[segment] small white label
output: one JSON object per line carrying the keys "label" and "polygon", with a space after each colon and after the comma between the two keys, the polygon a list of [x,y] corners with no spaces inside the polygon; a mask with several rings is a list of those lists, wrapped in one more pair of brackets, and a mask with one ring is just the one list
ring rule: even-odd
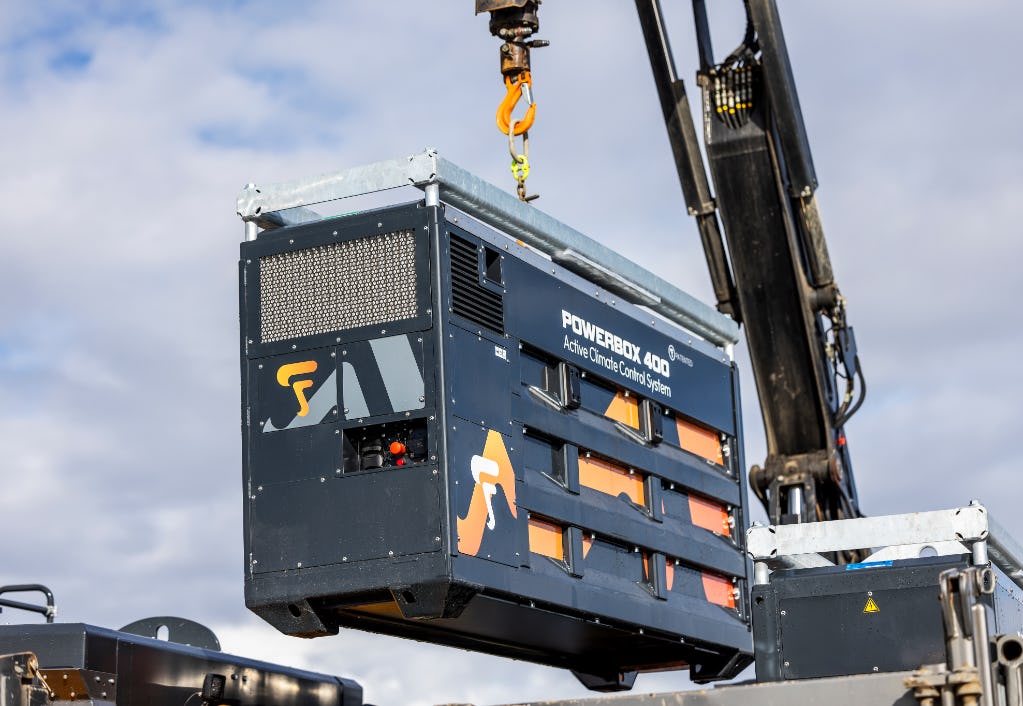
{"label": "small white label", "polygon": [[507,350],[500,346],[495,345],[495,356],[507,362],[508,358],[507,357]]}

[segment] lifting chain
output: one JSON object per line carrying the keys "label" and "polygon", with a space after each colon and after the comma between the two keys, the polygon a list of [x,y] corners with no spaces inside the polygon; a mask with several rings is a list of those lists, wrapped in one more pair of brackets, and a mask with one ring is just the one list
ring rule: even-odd
{"label": "lifting chain", "polygon": [[525,182],[530,173],[530,165],[528,160],[529,148],[528,132],[522,133],[522,153],[517,152],[515,142],[515,136],[509,132],[509,150],[512,158],[511,167],[511,171],[517,183],[516,191],[520,200],[524,202],[529,202],[535,200],[539,195],[527,195]]}
{"label": "lifting chain", "polygon": [[[504,77],[507,93],[497,109],[496,120],[498,128],[508,136],[509,150],[512,159],[511,170],[517,184],[516,190],[520,200],[527,202],[537,199],[539,195],[527,195],[525,182],[530,173],[528,141],[528,131],[534,122],[536,106],[532,99],[532,83],[530,71],[523,71],[514,80],[509,76]],[[529,107],[521,120],[512,123],[511,114],[520,99],[524,98]],[[518,135],[522,137],[522,147],[521,152],[516,148],[515,139]]]}

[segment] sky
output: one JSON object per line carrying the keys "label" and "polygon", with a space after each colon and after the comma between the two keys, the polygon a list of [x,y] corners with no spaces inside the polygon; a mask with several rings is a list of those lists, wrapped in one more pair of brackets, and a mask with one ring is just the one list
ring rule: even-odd
{"label": "sky", "polygon": [[[368,703],[387,704],[504,703],[586,695],[570,675],[553,669],[355,632],[309,641],[279,635],[243,608],[236,245],[244,235],[234,202],[244,184],[284,181],[436,148],[452,162],[513,192],[505,139],[492,123],[502,93],[495,41],[468,1],[306,0],[285,5],[267,0],[6,0],[0,7],[0,198],[4,214],[0,287],[0,528],[4,535],[0,583],[43,582],[55,591],[62,620],[115,628],[150,615],[182,615],[212,626],[228,652],[354,678],[364,684]],[[1023,536],[1016,442],[1023,436],[1020,314],[1023,200],[1023,110],[1015,49],[1023,6],[1013,0],[826,3],[778,0],[821,186],[817,193],[838,281],[847,299],[869,388],[866,404],[847,428],[863,510],[870,515],[950,508],[979,497],[1015,536]],[[549,0],[541,9],[542,34],[553,43],[533,56],[537,119],[531,132],[531,192],[542,195],[535,205],[700,298],[713,299],[698,236],[684,209],[632,2]],[[687,2],[665,2],[676,59],[694,97],[695,49]],[[738,43],[744,27],[738,2],[718,0],[710,7],[718,59]],[[763,462],[765,451],[755,392],[742,346],[747,463]],[[640,676],[637,691],[686,688],[682,674]],[[4,623],[33,619],[5,611]]]}

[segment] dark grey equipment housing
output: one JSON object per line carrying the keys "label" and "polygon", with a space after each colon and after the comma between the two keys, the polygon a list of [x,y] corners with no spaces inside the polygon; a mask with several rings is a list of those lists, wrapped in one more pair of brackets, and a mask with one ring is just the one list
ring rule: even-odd
{"label": "dark grey equipment housing", "polygon": [[246,573],[246,605],[285,634],[327,636],[346,626],[471,649],[571,669],[593,689],[628,688],[637,671],[688,668],[696,681],[734,676],[753,659],[743,538],[746,502],[736,368],[724,350],[633,304],[448,205],[418,202],[265,230],[240,246]]}

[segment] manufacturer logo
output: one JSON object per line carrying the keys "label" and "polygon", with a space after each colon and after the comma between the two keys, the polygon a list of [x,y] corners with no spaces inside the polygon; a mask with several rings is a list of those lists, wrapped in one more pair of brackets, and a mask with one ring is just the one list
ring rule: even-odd
{"label": "manufacturer logo", "polygon": [[673,362],[677,361],[691,368],[695,366],[692,359],[676,349],[674,345],[670,344],[667,351],[669,360]]}
{"label": "manufacturer logo", "polygon": [[458,549],[460,553],[474,556],[478,554],[485,531],[494,531],[498,525],[494,509],[493,500],[499,487],[503,492],[505,501],[512,516],[517,518],[517,510],[515,502],[515,482],[514,471],[501,435],[498,431],[489,430],[482,454],[472,456],[469,466],[470,473],[475,483],[466,516],[457,518]]}
{"label": "manufacturer logo", "polygon": [[309,403],[305,392],[314,384],[313,380],[306,378],[292,379],[301,376],[306,376],[316,371],[318,366],[316,360],[310,360],[282,365],[277,371],[276,378],[279,385],[283,387],[290,387],[294,393],[299,405],[298,417],[305,417],[309,412]]}

